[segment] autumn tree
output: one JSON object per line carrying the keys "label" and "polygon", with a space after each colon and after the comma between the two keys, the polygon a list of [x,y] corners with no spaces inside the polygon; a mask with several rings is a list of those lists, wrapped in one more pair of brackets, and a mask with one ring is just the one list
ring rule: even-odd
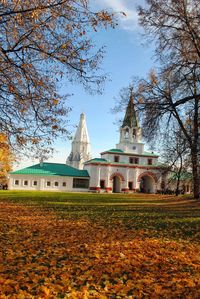
{"label": "autumn tree", "polygon": [[0,136],[0,183],[1,185],[5,185],[7,182],[7,175],[10,170],[11,172],[12,166],[12,164],[14,160],[14,158],[11,151],[6,135],[1,133]]}
{"label": "autumn tree", "polygon": [[59,84],[61,77],[67,87],[70,82],[77,82],[91,91],[99,91],[101,83],[105,80],[105,76],[98,73],[99,66],[104,53],[103,49],[96,50],[90,37],[92,32],[96,32],[99,27],[115,26],[114,15],[104,10],[95,12],[90,11],[88,0],[37,0],[33,1],[17,0],[5,0],[0,2],[0,26],[1,30],[0,45],[0,131],[8,136],[8,141],[15,150],[18,146],[21,151],[26,148],[37,150],[46,148],[60,133],[66,132],[66,120],[69,108],[65,101],[67,95],[63,96],[59,93]]}
{"label": "autumn tree", "polygon": [[145,137],[152,140],[162,130],[166,132],[170,132],[174,121],[178,125],[186,140],[189,147],[192,166],[194,197],[199,198],[200,189],[199,174],[199,155],[200,151],[199,134],[200,116],[199,112],[200,94],[200,4],[199,0],[146,0],[146,7],[139,7],[139,23],[145,30],[146,36],[155,41],[155,50],[157,62],[159,63],[158,68],[150,72],[149,78],[139,80],[136,94],[140,101],[138,105],[143,112],[143,127],[145,127]]}
{"label": "autumn tree", "polygon": [[190,156],[189,154],[187,141],[184,136],[182,131],[178,128],[175,125],[173,130],[172,128],[168,133],[163,136],[162,137],[162,153],[161,157],[163,161],[167,166],[168,172],[168,181],[170,184],[171,180],[176,182],[176,187],[175,192],[176,196],[181,193],[180,192],[180,181],[183,174],[189,171],[191,165],[190,160]]}

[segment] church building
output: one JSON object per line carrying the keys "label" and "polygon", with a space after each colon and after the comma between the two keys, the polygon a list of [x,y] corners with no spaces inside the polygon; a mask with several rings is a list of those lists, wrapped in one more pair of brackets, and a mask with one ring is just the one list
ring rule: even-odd
{"label": "church building", "polygon": [[9,189],[20,190],[73,191],[85,191],[114,193],[127,192],[125,193],[134,192],[155,193],[161,190],[166,178],[166,169],[158,160],[159,156],[151,152],[144,151],[144,143],[142,143],[142,133],[135,109],[132,92],[129,101],[120,131],[119,142],[115,148],[103,151],[100,158],[91,158],[90,144],[84,112],[80,116],[80,120],[71,147],[71,151],[67,159],[66,164],[50,163],[44,162],[16,171],[10,173],[9,184]]}
{"label": "church building", "polygon": [[160,190],[165,180],[165,169],[158,160],[159,156],[151,152],[144,151],[144,144],[141,140],[142,134],[138,119],[136,114],[132,92],[130,98],[122,125],[120,129],[120,135],[119,142],[115,148],[101,152],[101,158],[95,158],[85,162],[84,169],[87,170],[90,176],[90,190],[100,192],[104,191],[107,192],[136,192],[155,193]]}

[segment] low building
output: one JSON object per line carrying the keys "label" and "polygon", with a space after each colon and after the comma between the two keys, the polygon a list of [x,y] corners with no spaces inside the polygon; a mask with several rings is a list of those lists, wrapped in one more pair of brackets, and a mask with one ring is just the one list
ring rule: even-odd
{"label": "low building", "polygon": [[31,190],[54,191],[79,191],[89,191],[89,180],[90,178],[87,170],[80,170],[69,166],[65,164],[52,163],[48,163],[41,163],[16,171],[10,172],[9,183],[9,189],[16,190]]}
{"label": "low building", "polygon": [[[192,174],[189,172],[185,172],[187,171],[180,173],[179,184],[179,193],[182,194],[192,194],[193,192],[193,185]],[[169,191],[174,194],[176,192],[178,177],[178,175],[174,173],[168,178],[167,185],[167,189],[168,193]]]}

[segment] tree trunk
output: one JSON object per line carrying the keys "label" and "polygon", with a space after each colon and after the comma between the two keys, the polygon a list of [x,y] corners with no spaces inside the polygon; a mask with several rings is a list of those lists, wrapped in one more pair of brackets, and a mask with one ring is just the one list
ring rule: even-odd
{"label": "tree trunk", "polygon": [[200,195],[200,185],[199,187],[200,182],[199,178],[198,163],[198,155],[197,150],[198,149],[194,148],[191,150],[192,166],[193,183],[193,190],[194,198],[199,199]]}
{"label": "tree trunk", "polygon": [[180,192],[179,188],[180,184],[180,179],[181,173],[178,173],[178,176],[176,188],[175,195],[178,196]]}

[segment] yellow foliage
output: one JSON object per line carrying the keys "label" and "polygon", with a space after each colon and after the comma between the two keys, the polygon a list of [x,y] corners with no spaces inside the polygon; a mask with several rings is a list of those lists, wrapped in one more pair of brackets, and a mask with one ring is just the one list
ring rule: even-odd
{"label": "yellow foliage", "polygon": [[0,183],[1,183],[5,184],[7,180],[7,174],[10,170],[11,172],[12,164],[12,163],[14,159],[11,153],[11,150],[8,144],[6,135],[2,133],[0,133]]}

